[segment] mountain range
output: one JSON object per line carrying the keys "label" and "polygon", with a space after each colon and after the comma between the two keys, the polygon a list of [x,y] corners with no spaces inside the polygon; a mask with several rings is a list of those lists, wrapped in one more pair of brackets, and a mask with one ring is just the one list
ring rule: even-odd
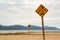
{"label": "mountain range", "polygon": [[[0,30],[28,30],[28,26],[18,25],[6,26],[0,25]],[[30,30],[42,30],[42,27],[41,26],[31,25]],[[47,30],[60,30],[60,29],[55,27],[45,26],[44,29]]]}

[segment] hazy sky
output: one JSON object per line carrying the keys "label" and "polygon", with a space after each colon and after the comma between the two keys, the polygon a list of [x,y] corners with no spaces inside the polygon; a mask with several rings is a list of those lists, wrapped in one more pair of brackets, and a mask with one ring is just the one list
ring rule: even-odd
{"label": "hazy sky", "polygon": [[41,27],[41,18],[35,11],[40,4],[43,4],[48,10],[47,14],[45,15],[44,20],[45,26],[54,26],[60,28],[60,0],[0,0],[0,24],[5,25],[16,25],[14,24],[23,25],[29,25],[27,24],[36,25],[40,25]]}

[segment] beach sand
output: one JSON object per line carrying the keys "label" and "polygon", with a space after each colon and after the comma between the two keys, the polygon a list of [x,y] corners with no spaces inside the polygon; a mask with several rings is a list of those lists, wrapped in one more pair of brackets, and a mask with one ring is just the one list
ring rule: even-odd
{"label": "beach sand", "polygon": [[[22,33],[18,34],[11,34],[13,35],[10,34],[6,35],[8,34],[4,35],[0,35],[0,40],[43,40],[42,33],[37,33],[33,32],[35,33],[31,33],[21,34]],[[58,32],[59,33],[53,32],[55,33],[51,32],[49,33],[45,33],[45,40],[60,40],[60,33]]]}

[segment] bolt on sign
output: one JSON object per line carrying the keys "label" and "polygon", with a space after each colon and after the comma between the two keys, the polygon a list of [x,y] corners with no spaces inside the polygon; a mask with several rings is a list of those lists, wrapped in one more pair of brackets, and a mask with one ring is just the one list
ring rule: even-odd
{"label": "bolt on sign", "polygon": [[43,16],[48,12],[48,9],[46,8],[41,4],[35,11],[38,15]]}

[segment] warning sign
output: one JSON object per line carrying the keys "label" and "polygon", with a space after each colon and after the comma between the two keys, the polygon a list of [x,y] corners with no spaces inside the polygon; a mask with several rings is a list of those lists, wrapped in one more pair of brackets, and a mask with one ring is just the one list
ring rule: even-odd
{"label": "warning sign", "polygon": [[35,11],[38,15],[43,16],[48,12],[48,9],[46,8],[41,4],[36,10],[37,11]]}

